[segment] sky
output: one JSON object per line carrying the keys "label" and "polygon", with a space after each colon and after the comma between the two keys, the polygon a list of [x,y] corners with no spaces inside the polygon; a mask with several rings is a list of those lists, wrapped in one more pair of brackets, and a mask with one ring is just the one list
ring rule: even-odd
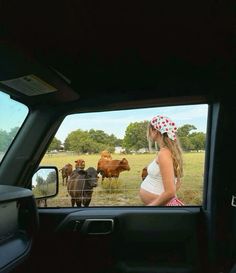
{"label": "sky", "polygon": [[200,105],[181,106],[161,107],[155,107],[142,109],[128,110],[111,111],[94,113],[78,114],[69,115],[65,118],[58,131],[56,137],[63,142],[69,133],[78,129],[85,130],[95,129],[96,130],[102,130],[109,135],[114,134],[118,138],[124,138],[126,127],[132,122],[138,122],[146,120],[151,120],[152,117],[159,114],[164,115],[172,119],[177,125],[179,127],[185,124],[190,124],[195,126],[198,132],[206,132],[207,120],[208,105],[204,104]]}
{"label": "sky", "polygon": [[9,95],[5,94],[2,92],[0,92],[0,130],[4,130],[5,131],[10,132],[11,129],[15,127],[20,127],[28,113],[28,108],[24,105],[11,99],[10,99]]}
{"label": "sky", "polygon": [[[140,122],[146,120],[151,120],[152,117],[158,114],[167,116],[173,120],[177,125],[179,127],[185,124],[190,124],[195,126],[198,132],[206,132],[208,104],[197,105],[162,107],[157,107],[128,110],[111,111],[103,112],[79,114],[68,115],[64,120],[55,136],[63,143],[69,133],[78,129],[85,130],[95,129],[96,130],[102,130],[109,135],[113,134],[118,138],[124,138],[126,127],[132,122]],[[8,95],[0,92],[0,129],[4,130],[8,132],[15,127],[22,123],[28,113],[28,109],[23,105],[10,99]]]}

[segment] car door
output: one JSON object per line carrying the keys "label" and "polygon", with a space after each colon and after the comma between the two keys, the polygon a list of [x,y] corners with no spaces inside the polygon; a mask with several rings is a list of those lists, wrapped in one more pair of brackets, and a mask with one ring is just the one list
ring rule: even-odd
{"label": "car door", "polygon": [[[27,261],[17,268],[15,272],[70,272],[74,271],[81,272],[155,272],[209,272],[211,265],[209,261],[209,224],[207,220],[210,199],[206,200],[207,188],[205,183],[205,196],[204,203],[200,206],[168,207],[121,206],[106,206],[73,208],[59,206],[38,208],[39,224],[39,229],[36,234],[30,257]],[[52,111],[43,109],[45,123],[36,125],[38,135],[34,134],[36,143],[42,143],[42,133],[47,128],[51,128],[47,132],[53,136],[51,118],[56,116]],[[208,133],[211,139],[211,143],[208,147],[214,148],[214,130],[208,126]],[[45,146],[40,148],[42,152],[41,157],[35,158],[35,165],[42,157],[47,146],[45,142]],[[30,129],[35,118],[43,116],[38,109],[34,119],[29,121]],[[208,164],[204,165],[207,169],[214,161],[210,160],[209,149],[207,152]],[[30,163],[29,171],[25,173],[26,177],[32,177],[33,169]],[[36,156],[31,146],[26,149],[27,154]],[[209,108],[209,112],[218,110],[216,105]],[[206,168],[205,180],[210,179]],[[61,118],[54,120],[56,125]],[[209,124],[214,124],[214,118]],[[27,137],[23,142],[28,142]],[[209,185],[208,190],[212,189]]]}
{"label": "car door", "polygon": [[41,227],[35,243],[31,258],[27,266],[24,270],[43,270],[47,272],[53,271],[70,272],[75,270],[78,272],[204,272],[205,261],[206,257],[205,246],[206,238],[203,211],[198,208],[187,208],[181,209],[175,208],[168,210],[161,208],[91,208],[87,209],[39,209],[39,216]]}
{"label": "car door", "polygon": [[[169,207],[119,206],[96,206],[76,208],[58,206],[38,208],[36,216],[31,209],[32,219],[39,219],[39,228],[33,228],[32,244],[27,244],[27,256],[25,250],[21,264],[16,263],[16,267],[11,269],[16,272],[57,272],[69,272],[73,271],[84,272],[214,272],[219,269],[231,268],[233,264],[232,244],[228,245],[234,237],[224,232],[227,228],[233,231],[229,225],[231,209],[226,201],[230,192],[230,184],[219,183],[225,174],[218,164],[226,164],[221,156],[222,138],[222,132],[230,132],[232,128],[230,124],[222,121],[232,119],[231,111],[232,107],[217,103],[211,103],[209,107],[208,118],[206,161],[204,172],[204,196],[202,205],[197,206]],[[30,110],[28,116],[1,162],[0,177],[3,185],[16,186],[26,188],[32,188],[31,180],[66,113],[70,107],[44,107],[40,106]],[[35,207],[31,198],[26,207]],[[14,171],[9,171],[12,167],[14,161]],[[230,171],[226,177],[231,178]],[[33,226],[37,227],[37,220]],[[27,215],[28,208],[24,211]],[[21,195],[13,197],[17,199]],[[224,211],[221,215],[217,213]]]}
{"label": "car door", "polygon": [[[57,3],[38,1],[9,1],[1,1],[1,76],[1,88],[14,99],[22,102],[29,107],[29,115],[5,152],[0,167],[0,185],[19,189],[13,199],[18,199],[23,191],[25,196],[31,196],[24,207],[22,220],[29,216],[36,220],[29,223],[29,227],[39,227],[30,229],[34,236],[24,242],[23,255],[19,255],[13,244],[6,253],[6,261],[16,261],[9,270],[21,273],[26,272],[183,272],[228,272],[235,263],[234,197],[235,167],[235,97],[230,94],[235,92],[235,78],[234,33],[234,9],[230,1],[206,1],[163,3],[159,2],[155,5],[141,3],[101,1],[66,1]],[[208,126],[202,203],[198,206],[188,206],[177,208],[133,206],[76,208],[57,206],[36,209],[31,190],[31,180],[65,116],[71,113],[116,110],[159,105],[193,104],[202,102],[209,104]],[[3,205],[5,220],[0,219],[0,230],[7,230],[10,213]],[[3,246],[6,241],[5,233],[0,238],[0,266],[2,261]],[[5,123],[13,111],[3,111],[0,118]],[[17,253],[21,258],[17,260],[12,253]],[[20,117],[20,112],[14,112],[14,117]],[[9,195],[0,200],[9,201]]]}

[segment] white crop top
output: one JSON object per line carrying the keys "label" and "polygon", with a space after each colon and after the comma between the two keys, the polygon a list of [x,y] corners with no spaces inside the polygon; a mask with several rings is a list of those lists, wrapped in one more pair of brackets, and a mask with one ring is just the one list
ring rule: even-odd
{"label": "white crop top", "polygon": [[144,180],[141,185],[141,188],[149,192],[159,195],[163,192],[164,192],[164,189],[162,177],[160,173],[160,169],[158,163],[157,164],[156,160],[153,160],[148,166],[147,170],[148,174]]}

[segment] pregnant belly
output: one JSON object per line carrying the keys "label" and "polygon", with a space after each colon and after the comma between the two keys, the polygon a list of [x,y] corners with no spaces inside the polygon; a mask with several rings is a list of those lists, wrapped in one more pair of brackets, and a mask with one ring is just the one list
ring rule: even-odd
{"label": "pregnant belly", "polygon": [[140,188],[140,190],[139,194],[142,201],[145,205],[146,205],[153,201],[157,198],[158,198],[159,195],[152,193],[151,193],[147,191],[142,188]]}

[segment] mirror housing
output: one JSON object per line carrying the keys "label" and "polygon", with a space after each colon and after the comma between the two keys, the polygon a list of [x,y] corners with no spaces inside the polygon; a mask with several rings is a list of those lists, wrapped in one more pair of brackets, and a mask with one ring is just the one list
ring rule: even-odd
{"label": "mirror housing", "polygon": [[31,188],[35,198],[39,200],[56,196],[58,194],[59,184],[58,171],[57,167],[53,166],[40,166],[35,173],[32,178]]}

